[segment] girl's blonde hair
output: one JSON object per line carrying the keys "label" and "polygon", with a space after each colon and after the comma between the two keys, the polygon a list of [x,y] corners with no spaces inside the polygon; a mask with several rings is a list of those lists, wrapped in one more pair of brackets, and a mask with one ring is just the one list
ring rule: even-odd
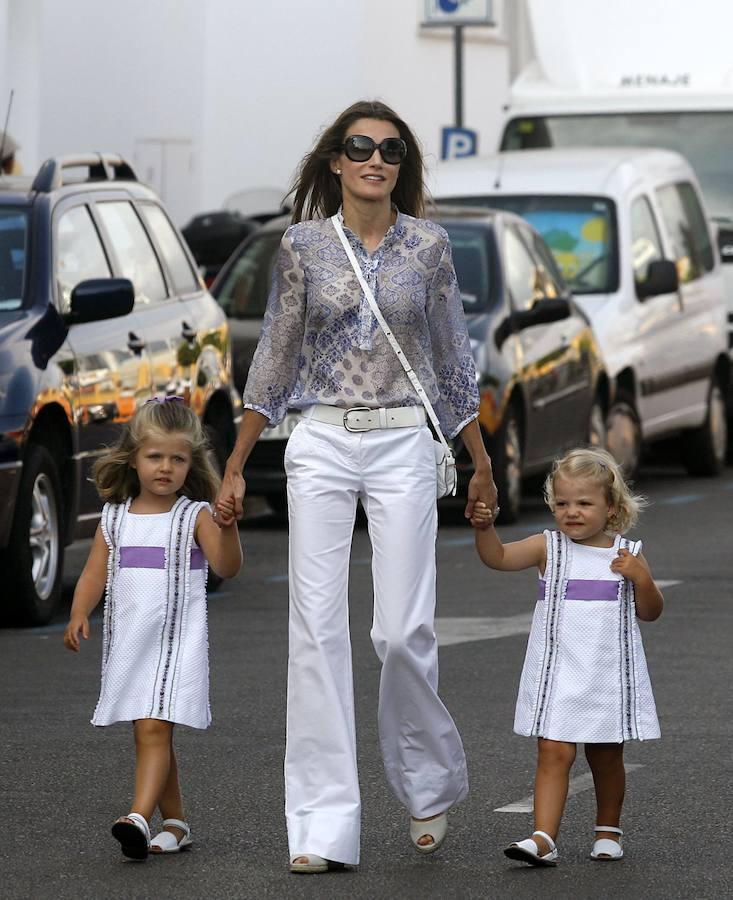
{"label": "girl's blonde hair", "polygon": [[623,534],[636,524],[641,509],[647,506],[648,502],[643,496],[633,494],[622,473],[622,469],[610,453],[604,450],[592,448],[581,448],[573,450],[554,462],[544,484],[544,496],[549,507],[554,513],[555,505],[554,485],[556,477],[591,479],[602,489],[608,502],[615,510],[608,518],[604,531]]}
{"label": "girl's blonde hair", "polygon": [[150,437],[175,434],[181,435],[190,443],[191,463],[185,482],[178,493],[195,500],[213,501],[219,488],[220,480],[212,464],[209,454],[210,449],[206,435],[198,417],[180,397],[166,397],[149,400],[139,408],[124,429],[119,441],[103,453],[93,467],[93,477],[100,497],[106,501],[121,503],[138,495],[141,489],[137,473],[131,464],[137,451],[143,442]]}

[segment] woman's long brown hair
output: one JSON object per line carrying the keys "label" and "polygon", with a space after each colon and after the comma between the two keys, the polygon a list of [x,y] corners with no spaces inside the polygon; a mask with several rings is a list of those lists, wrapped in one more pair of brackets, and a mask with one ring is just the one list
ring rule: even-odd
{"label": "woman's long brown hair", "polygon": [[406,123],[389,107],[378,101],[359,101],[343,111],[333,123],[323,132],[313,149],[303,159],[288,196],[294,195],[292,222],[315,218],[326,218],[336,214],[342,203],[341,180],[330,170],[330,162],[341,154],[346,132],[353,123],[360,119],[374,119],[391,122],[398,130],[407,147],[407,154],[400,166],[399,176],[391,197],[392,201],[402,213],[417,217],[424,215],[424,187],[423,158],[419,143]]}

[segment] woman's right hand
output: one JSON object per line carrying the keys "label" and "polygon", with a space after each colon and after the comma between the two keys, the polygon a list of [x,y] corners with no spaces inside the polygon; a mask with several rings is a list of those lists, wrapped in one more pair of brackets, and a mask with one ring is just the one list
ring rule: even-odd
{"label": "woman's right hand", "polygon": [[67,648],[75,652],[79,652],[80,647],[79,632],[85,640],[89,638],[89,622],[88,617],[73,614],[65,630],[63,638],[64,644]]}
{"label": "woman's right hand", "polygon": [[216,509],[224,516],[231,513],[232,503],[234,507],[234,514],[237,519],[241,519],[243,515],[243,501],[246,490],[246,483],[239,469],[227,467],[215,502]]}

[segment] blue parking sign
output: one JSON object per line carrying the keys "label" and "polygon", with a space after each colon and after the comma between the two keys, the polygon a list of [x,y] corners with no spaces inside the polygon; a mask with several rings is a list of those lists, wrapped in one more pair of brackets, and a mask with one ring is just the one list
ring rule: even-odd
{"label": "blue parking sign", "polygon": [[454,127],[444,127],[441,133],[442,137],[441,144],[441,160],[454,159],[473,156],[477,155],[478,143],[478,136],[477,132],[469,129]]}

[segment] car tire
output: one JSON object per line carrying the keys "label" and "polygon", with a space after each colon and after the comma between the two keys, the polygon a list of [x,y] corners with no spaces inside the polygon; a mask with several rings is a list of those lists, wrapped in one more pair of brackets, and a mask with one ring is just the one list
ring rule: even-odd
{"label": "car tire", "polygon": [[598,449],[606,449],[607,445],[607,430],[606,415],[603,401],[600,395],[596,395],[593,400],[589,414],[586,439],[589,446]]}
{"label": "car tire", "polygon": [[511,524],[519,519],[522,495],[522,480],[523,462],[520,421],[515,407],[510,404],[507,408],[500,428],[493,439],[491,456],[494,479],[497,489],[500,509],[496,524]]}
{"label": "car tire", "polygon": [[61,485],[57,467],[49,451],[39,445],[30,444],[27,449],[16,501],[10,542],[3,554],[2,569],[10,604],[2,610],[2,620],[19,625],[42,625],[50,620],[58,603],[61,591],[64,554],[63,509]]}
{"label": "car tire", "polygon": [[609,451],[620,465],[628,478],[633,477],[637,472],[641,463],[642,449],[642,435],[640,421],[632,399],[621,393],[610,407],[606,421],[607,434],[606,444]]}
{"label": "car tire", "polygon": [[[229,453],[229,448],[226,436],[226,427],[215,422],[208,422],[204,425],[209,445],[211,461],[220,477],[223,475],[224,470]],[[207,579],[207,593],[213,593],[220,587],[224,580],[209,567]]]}
{"label": "car tire", "polygon": [[682,461],[688,473],[693,476],[714,477],[721,475],[725,465],[728,440],[726,408],[723,392],[718,381],[714,380],[709,387],[706,418],[702,426],[684,432],[682,443]]}

